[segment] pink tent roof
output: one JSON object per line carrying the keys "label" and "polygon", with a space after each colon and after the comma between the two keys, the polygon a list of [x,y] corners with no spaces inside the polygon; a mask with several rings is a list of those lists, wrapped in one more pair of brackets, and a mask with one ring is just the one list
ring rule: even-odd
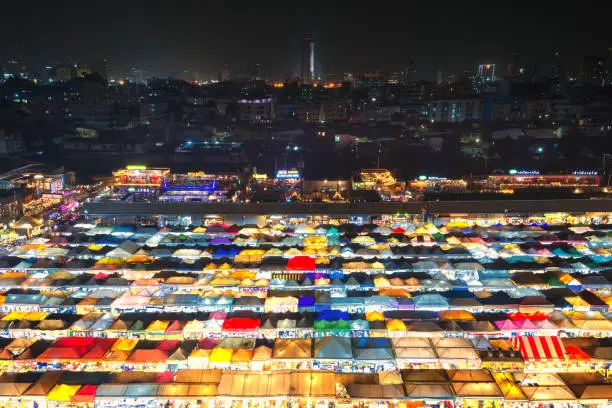
{"label": "pink tent roof", "polygon": [[150,298],[145,296],[129,295],[123,295],[115,300],[112,304],[113,307],[120,307],[124,308],[137,307],[142,307],[146,306],[149,302]]}
{"label": "pink tent roof", "polygon": [[225,320],[226,316],[227,318],[227,314],[228,313],[216,311],[218,312],[212,312],[209,316],[209,320]]}
{"label": "pink tent roof", "polygon": [[515,330],[519,329],[518,328],[512,321],[507,319],[508,320],[499,321],[495,321],[496,326],[501,330],[511,331]]}
{"label": "pink tent roof", "polygon": [[540,327],[530,320],[526,318],[526,320],[515,322],[518,328],[522,329],[523,330],[536,330],[540,329]]}

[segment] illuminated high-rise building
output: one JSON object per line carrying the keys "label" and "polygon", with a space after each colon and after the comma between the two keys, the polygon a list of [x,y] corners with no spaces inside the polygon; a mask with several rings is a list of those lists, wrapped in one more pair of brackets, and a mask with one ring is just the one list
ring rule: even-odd
{"label": "illuminated high-rise building", "polygon": [[495,64],[480,64],[478,70],[478,76],[482,78],[482,80],[486,83],[495,81],[495,68],[496,68]]}
{"label": "illuminated high-rise building", "polygon": [[301,80],[305,83],[309,84],[312,83],[315,77],[314,72],[314,42],[310,36],[306,36],[303,41],[301,48]]}
{"label": "illuminated high-rise building", "polygon": [[482,64],[478,66],[478,71],[473,77],[473,90],[475,94],[480,94],[486,86],[488,84],[496,80],[495,73],[496,64]]}

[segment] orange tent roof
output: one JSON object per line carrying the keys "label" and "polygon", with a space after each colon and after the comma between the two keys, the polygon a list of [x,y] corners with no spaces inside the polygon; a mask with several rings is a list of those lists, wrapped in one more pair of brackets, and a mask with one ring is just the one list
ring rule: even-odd
{"label": "orange tent roof", "polygon": [[131,362],[140,363],[157,363],[164,362],[168,359],[168,354],[164,351],[157,349],[137,349],[128,357],[127,361]]}

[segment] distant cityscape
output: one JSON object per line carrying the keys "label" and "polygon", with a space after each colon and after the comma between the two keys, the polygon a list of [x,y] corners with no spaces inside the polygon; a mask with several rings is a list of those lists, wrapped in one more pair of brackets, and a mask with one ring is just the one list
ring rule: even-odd
{"label": "distant cityscape", "polygon": [[10,59],[0,65],[0,153],[19,158],[52,163],[78,172],[79,177],[102,176],[133,162],[185,172],[190,170],[275,173],[280,169],[297,168],[306,179],[346,178],[363,168],[386,168],[405,180],[424,174],[441,177],[460,177],[470,174],[489,174],[511,168],[536,169],[545,173],[588,169],[607,174],[607,155],[612,149],[608,136],[612,128],[612,49],[608,49],[568,66],[555,51],[552,66],[534,66],[517,54],[504,64],[494,61],[475,61],[473,70],[454,73],[438,72],[435,82],[421,79],[417,60],[409,57],[404,68],[395,72],[338,72],[321,70],[314,37],[296,38],[295,55],[299,55],[300,69],[281,78],[270,78],[261,64],[238,70],[226,65],[206,75],[186,70],[176,77],[154,77],[138,66],[123,72],[107,59],[68,62],[28,68],[18,59]]}

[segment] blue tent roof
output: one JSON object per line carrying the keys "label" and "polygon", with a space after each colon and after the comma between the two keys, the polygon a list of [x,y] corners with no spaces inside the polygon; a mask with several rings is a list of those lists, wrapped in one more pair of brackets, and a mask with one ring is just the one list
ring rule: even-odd
{"label": "blue tent roof", "polygon": [[342,337],[335,337],[328,337],[316,339],[314,347],[315,351],[314,358],[323,359],[352,359],[353,355],[351,347],[350,339]]}
{"label": "blue tent roof", "polygon": [[345,312],[336,310],[327,310],[322,312],[314,319],[317,320],[324,320],[328,321],[343,320],[349,320],[349,314]]}
{"label": "blue tent roof", "polygon": [[373,337],[371,338],[358,338],[353,340],[353,348],[392,348],[392,343],[389,338],[377,337]]}
{"label": "blue tent roof", "polygon": [[134,227],[131,225],[122,225],[115,228],[112,233],[114,234],[119,233],[133,233],[134,231]]}
{"label": "blue tent roof", "polygon": [[386,348],[357,348],[353,350],[354,355],[356,360],[372,360],[376,361],[389,360],[394,360],[394,355],[391,347]]}
{"label": "blue tent roof", "polygon": [[510,277],[510,273],[506,270],[480,270],[476,273],[478,273],[479,280],[485,279],[502,278],[508,278]]}
{"label": "blue tent roof", "polygon": [[300,297],[298,301],[298,308],[306,307],[310,307],[314,306],[314,298],[310,296],[303,296],[305,297]]}
{"label": "blue tent roof", "polygon": [[171,294],[164,297],[164,303],[168,305],[197,305],[200,300],[200,296],[196,294]]}
{"label": "blue tent roof", "polygon": [[120,238],[115,236],[109,235],[103,235],[97,239],[95,243],[98,245],[119,245],[124,240]]}
{"label": "blue tent roof", "polygon": [[449,305],[447,299],[442,296],[438,294],[421,294],[423,295],[418,295],[413,298],[416,307],[432,306],[435,307],[448,307]]}

